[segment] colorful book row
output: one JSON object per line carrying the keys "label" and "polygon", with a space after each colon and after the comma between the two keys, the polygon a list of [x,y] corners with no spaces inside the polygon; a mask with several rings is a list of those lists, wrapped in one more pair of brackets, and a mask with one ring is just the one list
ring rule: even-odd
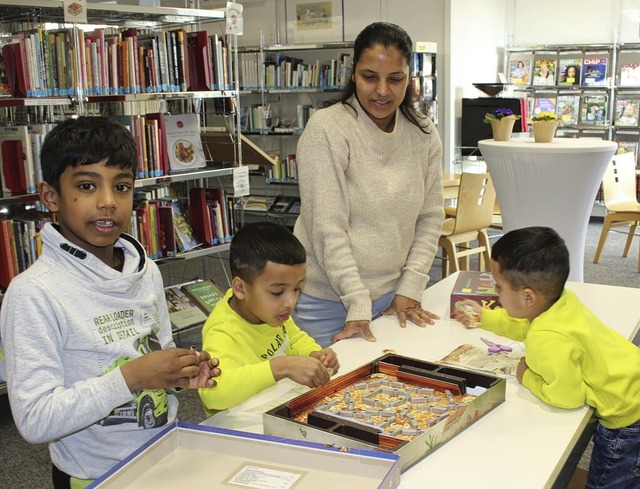
{"label": "colorful book row", "polygon": [[209,36],[206,31],[187,33],[183,28],[165,32],[140,33],[135,29],[127,29],[117,34],[111,29],[99,29],[89,32],[73,29],[46,31],[40,27],[32,32],[18,34],[0,41],[3,59],[4,73],[0,73],[0,79],[6,79],[6,83],[0,85],[0,94],[23,97],[76,96],[82,91],[85,95],[111,95],[164,92],[218,90],[231,89],[231,58],[224,36],[215,35]]}

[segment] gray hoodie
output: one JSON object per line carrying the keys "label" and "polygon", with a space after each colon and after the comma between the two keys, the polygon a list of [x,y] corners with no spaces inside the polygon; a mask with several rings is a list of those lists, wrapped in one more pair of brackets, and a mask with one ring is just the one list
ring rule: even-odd
{"label": "gray hoodie", "polygon": [[48,443],[53,463],[62,471],[81,479],[95,479],[156,434],[162,426],[175,421],[178,401],[166,391],[144,391],[131,395],[119,368],[121,364],[153,349],[174,347],[161,275],[155,263],[147,259],[141,245],[129,235],[122,235],[115,246],[123,248],[125,259],[122,272],[113,269],[94,256],[66,241],[53,224],[47,223],[41,232],[42,254],[33,265],[11,282],[0,309],[0,333],[5,349],[8,393],[15,422],[22,436],[30,443]]}

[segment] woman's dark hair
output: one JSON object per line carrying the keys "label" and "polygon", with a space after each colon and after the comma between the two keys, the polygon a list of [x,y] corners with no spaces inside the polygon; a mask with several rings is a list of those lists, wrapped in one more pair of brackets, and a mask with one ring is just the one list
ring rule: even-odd
{"label": "woman's dark hair", "polygon": [[[399,26],[389,22],[375,22],[367,26],[359,33],[354,42],[353,74],[364,51],[374,46],[379,45],[385,48],[395,47],[404,57],[408,67],[412,67],[412,51],[413,43],[407,32]],[[418,113],[413,106],[415,95],[413,86],[409,83],[403,100],[399,107],[402,114],[412,123],[428,134],[429,133],[420,121],[422,117]],[[351,106],[348,101],[356,92],[356,86],[353,75],[347,81],[339,98],[326,102],[322,107],[327,107],[339,103]]]}
{"label": "woman's dark hair", "polygon": [[280,224],[269,222],[258,222],[245,225],[235,234],[231,242],[229,259],[231,272],[233,277],[237,276],[249,283],[253,283],[256,278],[262,274],[267,262],[285,265],[296,265],[306,263],[306,252],[304,247],[288,228]]}
{"label": "woman's dark hair", "polygon": [[67,167],[74,167],[78,165],[91,165],[106,159],[106,166],[130,170],[135,178],[137,163],[137,151],[135,141],[130,131],[116,120],[101,116],[84,116],[76,118],[70,118],[58,124],[47,134],[41,149],[41,164],[43,179],[60,193],[59,178]]}
{"label": "woman's dark hair", "polygon": [[503,235],[493,246],[491,250],[491,259],[499,265],[501,273],[509,283],[514,290],[524,287],[530,287],[539,292],[553,302],[559,298],[565,286],[570,270],[569,252],[563,240],[553,228],[534,226],[511,231]]}

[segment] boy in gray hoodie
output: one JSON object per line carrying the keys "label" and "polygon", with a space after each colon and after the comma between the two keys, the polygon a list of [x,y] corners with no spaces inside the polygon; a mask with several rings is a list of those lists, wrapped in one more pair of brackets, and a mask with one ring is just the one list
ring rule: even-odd
{"label": "boy in gray hoodie", "polygon": [[49,133],[42,147],[41,161],[43,177],[38,189],[40,200],[55,217],[56,223],[47,223],[41,231],[42,252],[35,263],[10,283],[0,311],[0,332],[5,348],[8,393],[13,416],[21,435],[30,443],[49,443],[54,487],[84,487],[176,419],[178,400],[168,389],[181,388],[213,387],[219,371],[217,359],[211,359],[207,353],[175,348],[159,268],[146,255],[140,243],[123,232],[129,224],[133,206],[134,178],[137,159],[136,144],[131,134],[123,125],[104,117],[82,117],[63,121]]}

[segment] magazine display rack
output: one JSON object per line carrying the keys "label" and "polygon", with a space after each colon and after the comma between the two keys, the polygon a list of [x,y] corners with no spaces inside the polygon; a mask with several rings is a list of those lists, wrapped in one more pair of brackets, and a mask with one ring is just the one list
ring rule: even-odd
{"label": "magazine display rack", "polygon": [[605,44],[601,45],[550,45],[530,47],[509,47],[506,52],[505,65],[511,89],[519,96],[527,96],[529,117],[543,111],[553,111],[563,122],[563,126],[557,130],[557,137],[590,137],[612,140],[618,143],[618,153],[633,152],[638,159],[638,144],[640,137],[640,44]]}
{"label": "magazine display rack", "polygon": [[[228,250],[233,228],[233,219],[241,219],[237,204],[223,194],[218,209],[226,218],[223,239],[204,243],[188,251],[173,247],[170,237],[177,239],[175,215],[165,211],[178,201],[187,209],[190,188],[222,187],[221,177],[232,176],[233,167],[242,163],[241,150],[233,152],[237,157],[223,165],[214,163],[215,157],[207,148],[199,149],[200,132],[208,128],[210,113],[206,108],[208,100],[226,120],[237,117],[234,108],[239,105],[239,91],[233,68],[237,65],[237,37],[225,35],[225,11],[90,3],[86,4],[87,18],[96,28],[65,22],[63,2],[55,0],[0,0],[3,30],[12,34],[0,37],[3,71],[0,75],[0,139],[4,148],[0,160],[0,207],[4,212],[1,224],[6,228],[9,222],[28,222],[10,230],[28,248],[48,216],[39,206],[36,188],[39,178],[39,149],[47,132],[57,122],[76,115],[107,115],[115,117],[131,129],[139,148],[139,165],[135,183],[137,222],[131,224],[131,232],[142,242],[151,258],[197,258]],[[168,112],[185,115],[193,125],[194,144],[186,135],[180,137],[180,151],[171,145]],[[29,266],[36,258],[35,245],[23,253],[0,253],[0,267],[6,267],[10,259],[15,275]],[[229,139],[241,147],[239,125],[228,124],[234,132]],[[216,60],[217,48],[224,59],[219,66],[211,66]],[[0,299],[9,279],[0,288]],[[5,389],[0,378],[0,394]]]}

